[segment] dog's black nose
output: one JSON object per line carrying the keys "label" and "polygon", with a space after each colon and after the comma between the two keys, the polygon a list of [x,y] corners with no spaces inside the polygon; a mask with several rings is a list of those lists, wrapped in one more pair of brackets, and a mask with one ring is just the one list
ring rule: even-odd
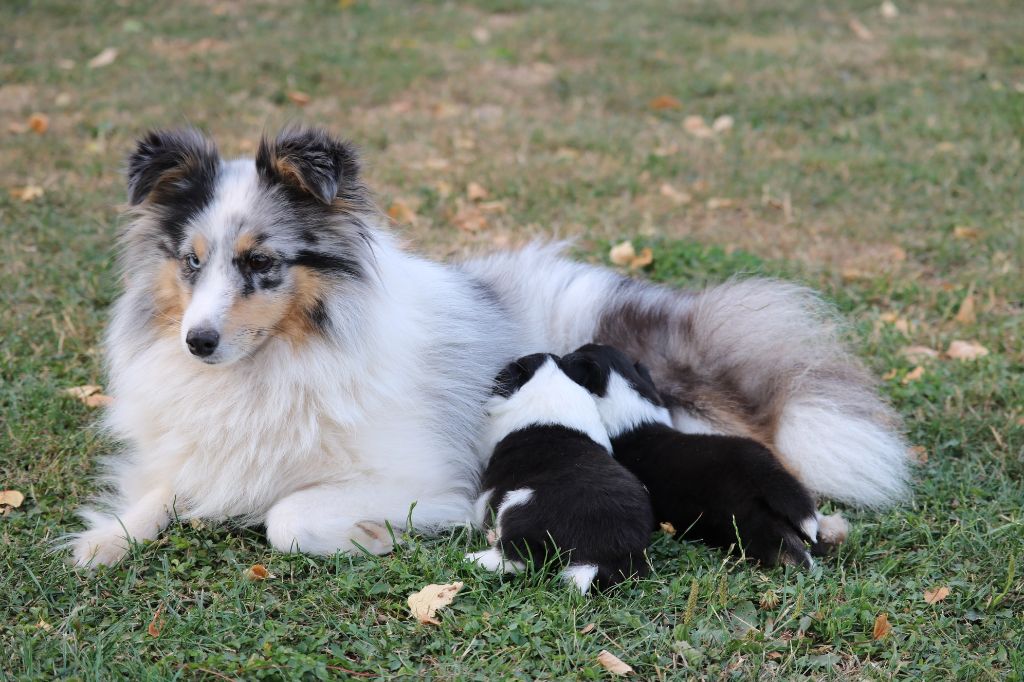
{"label": "dog's black nose", "polygon": [[191,329],[186,336],[186,344],[192,354],[198,357],[206,357],[212,354],[216,349],[219,342],[219,332],[209,329]]}

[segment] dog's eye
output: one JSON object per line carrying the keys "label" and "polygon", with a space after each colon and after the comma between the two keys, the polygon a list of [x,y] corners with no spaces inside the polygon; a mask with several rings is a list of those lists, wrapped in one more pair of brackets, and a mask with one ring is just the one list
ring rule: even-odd
{"label": "dog's eye", "polygon": [[194,253],[190,253],[183,258],[183,263],[188,270],[192,271],[196,271],[200,269],[201,263],[198,257]]}
{"label": "dog's eye", "polygon": [[262,253],[251,253],[248,257],[246,262],[250,270],[254,272],[263,272],[268,270],[273,266],[274,262],[272,258]]}

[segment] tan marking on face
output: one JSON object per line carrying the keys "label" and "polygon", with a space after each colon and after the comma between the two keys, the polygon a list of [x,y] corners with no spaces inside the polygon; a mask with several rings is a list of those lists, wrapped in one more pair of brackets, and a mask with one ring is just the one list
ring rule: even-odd
{"label": "tan marking on face", "polygon": [[178,335],[183,316],[189,300],[189,293],[182,284],[179,275],[179,266],[177,262],[172,260],[167,260],[161,267],[156,278],[154,296],[156,307],[156,315],[155,322],[161,329],[172,335]]}
{"label": "tan marking on face", "polygon": [[294,282],[290,292],[273,291],[267,292],[257,292],[247,297],[240,297],[233,303],[226,318],[224,330],[226,335],[233,336],[242,331],[255,332],[260,329],[267,335],[281,336],[296,344],[304,342],[317,330],[309,317],[309,313],[326,290],[323,280],[310,269],[296,266],[293,270]]}
{"label": "tan marking on face", "polygon": [[250,251],[256,246],[255,236],[250,233],[244,233],[239,235],[234,244],[234,252],[235,256],[241,256]]}
{"label": "tan marking on face", "polygon": [[192,240],[192,250],[199,259],[201,261],[205,261],[208,253],[208,244],[205,238],[201,235],[195,235]]}

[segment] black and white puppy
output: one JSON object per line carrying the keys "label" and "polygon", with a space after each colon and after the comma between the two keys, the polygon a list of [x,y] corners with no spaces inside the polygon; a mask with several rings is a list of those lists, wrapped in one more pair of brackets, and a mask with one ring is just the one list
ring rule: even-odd
{"label": "black and white puppy", "polygon": [[724,548],[731,546],[769,566],[779,562],[807,566],[814,564],[805,544],[819,541],[819,520],[814,501],[803,485],[778,462],[770,450],[754,440],[732,436],[682,433],[673,428],[670,416],[647,369],[611,346],[589,344],[562,358],[563,370],[592,394],[612,443],[614,457],[647,485],[658,522],[670,521],[680,536]]}
{"label": "black and white puppy", "polygon": [[539,568],[557,560],[563,578],[587,594],[592,583],[604,588],[633,575],[646,575],[647,567],[644,554],[654,522],[649,495],[639,480],[610,456],[611,445],[592,396],[562,372],[557,355],[535,354],[520,358],[503,369],[496,378],[494,393],[488,404],[489,420],[485,444],[493,453],[482,479],[483,492],[476,503],[477,521],[483,526],[493,519],[492,548],[467,555],[467,559],[493,571],[517,572],[529,565]]}

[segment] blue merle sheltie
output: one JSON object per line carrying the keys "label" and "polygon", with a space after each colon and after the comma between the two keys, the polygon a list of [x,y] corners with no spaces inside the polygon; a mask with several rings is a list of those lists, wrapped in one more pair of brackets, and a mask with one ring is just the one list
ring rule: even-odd
{"label": "blue merle sheltie", "polygon": [[482,477],[482,492],[476,504],[477,522],[481,527],[493,523],[491,549],[466,555],[468,559],[492,571],[517,572],[530,565],[537,569],[556,562],[564,579],[587,593],[592,583],[605,588],[633,575],[646,575],[647,566],[644,554],[655,522],[649,497],[641,481],[611,457],[611,446],[592,396],[563,372],[555,355],[537,353],[513,361],[497,375],[493,397],[489,400],[485,442],[494,444],[492,455]]}
{"label": "blue merle sheltie", "polygon": [[404,527],[409,517],[423,531],[468,522],[487,454],[480,444],[492,378],[509,360],[534,352],[565,353],[592,340],[617,346],[646,364],[666,394],[673,422],[768,443],[798,479],[814,493],[863,506],[883,506],[904,496],[907,460],[896,417],[876,395],[870,377],[840,343],[836,317],[806,288],[774,280],[742,279],[691,293],[658,286],[564,258],[557,246],[536,245],[455,264],[439,264],[410,253],[393,236],[362,180],[356,148],[320,129],[292,128],[261,142],[254,158],[223,160],[212,140],[192,129],[144,134],[127,160],[128,210],[120,242],[121,293],[114,304],[105,341],[108,392],[115,398],[104,416],[108,433],[121,444],[106,462],[103,492],[83,513],[88,527],[70,539],[75,563],[82,566],[118,562],[131,541],[155,538],[172,519],[204,518],[262,525],[275,549],[324,554],[355,549],[386,552],[393,544],[385,524]]}
{"label": "blue merle sheltie", "polygon": [[807,545],[821,554],[846,538],[846,525],[841,516],[821,516],[809,491],[777,461],[772,452],[751,438],[677,431],[647,368],[608,345],[587,344],[562,359],[564,372],[592,394],[611,442],[615,458],[648,487],[657,520],[670,523],[678,535],[721,548],[733,547],[740,553],[769,566],[780,563],[809,566],[813,563]]}

